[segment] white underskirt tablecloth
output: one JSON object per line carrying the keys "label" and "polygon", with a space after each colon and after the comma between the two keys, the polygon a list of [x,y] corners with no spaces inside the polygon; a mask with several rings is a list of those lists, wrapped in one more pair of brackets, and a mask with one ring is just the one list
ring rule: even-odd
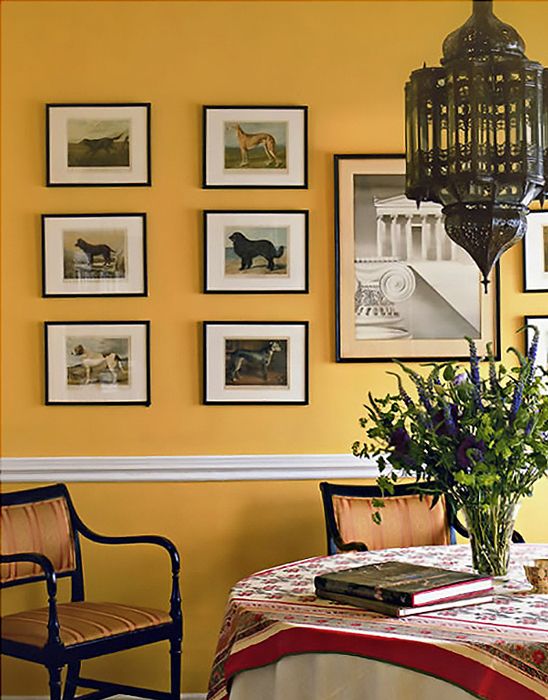
{"label": "white underskirt tablecloth", "polygon": [[373,660],[341,654],[327,653],[323,654],[305,653],[284,657],[274,664],[238,673],[234,678],[230,694],[230,700],[470,700],[475,697],[462,689],[436,678],[404,668]]}

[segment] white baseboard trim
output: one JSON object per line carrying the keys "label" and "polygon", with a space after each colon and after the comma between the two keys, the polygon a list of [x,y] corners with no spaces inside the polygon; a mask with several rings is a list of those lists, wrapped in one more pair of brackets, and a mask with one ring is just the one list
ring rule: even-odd
{"label": "white baseboard trim", "polygon": [[345,454],[288,455],[175,456],[69,457],[4,458],[0,460],[0,477],[3,482],[19,482],[23,483],[60,481],[75,482],[191,482],[228,481],[334,479],[357,478],[375,478],[378,474],[375,461],[356,458],[351,453]]}

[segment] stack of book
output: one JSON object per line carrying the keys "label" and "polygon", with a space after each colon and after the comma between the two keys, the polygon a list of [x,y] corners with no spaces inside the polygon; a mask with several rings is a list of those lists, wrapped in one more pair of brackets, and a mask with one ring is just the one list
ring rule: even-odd
{"label": "stack of book", "polygon": [[396,561],[387,561],[376,564],[372,564],[316,576],[314,582],[317,596],[350,605],[356,606],[379,613],[397,617],[405,617],[410,615],[489,602],[493,600],[493,583],[492,578],[463,572],[457,572],[440,568],[417,565]]}

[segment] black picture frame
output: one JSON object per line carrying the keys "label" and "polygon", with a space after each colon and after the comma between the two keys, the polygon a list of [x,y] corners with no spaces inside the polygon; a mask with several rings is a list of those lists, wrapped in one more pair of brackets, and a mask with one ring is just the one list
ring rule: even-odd
{"label": "black picture frame", "polygon": [[[41,214],[42,285],[42,298],[89,297],[148,297],[147,225],[147,214],[143,212],[115,213]],[[125,252],[124,270],[127,274],[127,281],[116,279],[106,281],[107,291],[100,291],[101,278],[91,281],[84,280],[76,280],[72,290],[65,280],[61,269],[65,264],[64,258],[65,252],[63,242],[66,231],[62,228],[63,222],[74,227],[76,232],[87,222],[90,227],[98,225],[101,220],[110,221],[112,225],[123,225],[127,227],[124,238]],[[110,266],[119,263],[121,253],[120,249],[111,248]],[[55,254],[49,251],[52,247],[57,249],[57,257],[63,254],[63,259],[52,260]],[[135,263],[136,271],[126,269]],[[83,267],[91,267],[95,258],[90,263],[88,258],[88,265]],[[132,290],[131,276],[136,277],[134,281]],[[103,256],[103,267],[108,263]],[[55,286],[58,291],[50,291]],[[129,240],[132,236],[137,242]],[[51,270],[56,269],[57,275]],[[80,248],[80,254],[85,252]],[[118,286],[118,292],[114,287]]]}
{"label": "black picture frame", "polygon": [[[151,164],[151,102],[122,103],[50,103],[46,104],[46,187],[147,187],[152,185]],[[71,165],[69,151],[69,120],[77,121],[76,116],[82,121],[86,119],[101,120],[113,119],[116,114],[119,119],[134,119],[134,125],[130,132],[128,128],[119,135],[102,136],[97,132],[97,138],[83,138],[77,143],[95,142],[93,146],[86,144],[87,151],[73,155],[85,163],[85,157],[89,158],[89,164],[81,165]],[[113,164],[103,165],[108,156],[122,160],[122,164],[117,167]],[[83,127],[74,126],[70,128],[85,133]],[[93,165],[94,159],[100,161],[100,165]],[[116,144],[120,144],[113,154],[112,149]],[[124,140],[127,146],[127,157],[125,154]],[[107,133],[113,129],[105,127]],[[106,141],[102,146],[98,141]],[[120,140],[124,134],[126,139]],[[126,167],[125,162],[126,157],[128,162]]]}
{"label": "black picture frame", "polygon": [[[309,294],[309,210],[203,210],[203,292],[209,294]],[[285,277],[275,276],[275,272],[269,279],[269,259],[258,252],[253,251],[252,268],[264,269],[264,274],[247,278],[245,269],[240,280],[236,279],[237,275],[223,276],[226,265],[223,226],[232,221],[232,227],[240,229],[254,224],[259,229],[287,224],[287,232],[284,249],[278,256],[273,243],[271,250],[275,257],[270,259],[272,265],[278,266],[274,259],[285,260],[285,265],[289,272]],[[244,258],[240,255],[240,261],[244,265]],[[223,243],[222,252],[218,243]],[[287,260],[288,252],[291,265]],[[255,257],[259,262],[255,266]]]}
{"label": "black picture frame", "polygon": [[528,214],[528,224],[523,241],[523,293],[548,293],[548,209],[531,209]]}
{"label": "black picture frame", "polygon": [[[275,106],[263,105],[203,105],[202,110],[202,189],[308,189],[308,107],[304,105]],[[235,172],[228,172],[225,167],[227,157],[225,138],[226,127],[244,122],[244,116],[246,122],[267,123],[281,123],[283,118],[287,119],[285,133],[284,152],[283,157],[286,167],[282,173],[276,162],[274,168],[268,165],[272,160],[272,152],[277,156],[275,143],[274,150],[258,144],[252,148],[260,149],[265,154],[267,162],[264,167],[254,169],[233,165],[229,168]],[[265,133],[266,136],[276,139],[272,134]],[[299,138],[302,142],[299,147]]]}
{"label": "black picture frame", "polygon": [[[205,405],[309,405],[309,321],[202,321],[202,345],[203,367],[202,400]],[[281,372],[286,374],[285,382],[263,387],[263,396],[259,398],[261,382],[256,379],[260,374],[261,365],[254,362],[249,364],[243,372],[249,372],[250,383],[238,385],[234,379],[234,385],[226,385],[227,360],[226,345],[227,336],[234,333],[231,329],[241,329],[236,339],[228,337],[230,342],[271,341],[287,340],[285,351],[285,365]],[[249,350],[235,350],[239,352],[249,352]],[[255,352],[257,355],[265,349]],[[265,373],[269,371],[268,364]]]}
{"label": "black picture frame", "polygon": [[[473,333],[464,333],[462,338],[420,340],[409,339],[395,340],[390,339],[391,327],[386,334],[387,339],[371,337],[371,341],[359,337],[355,296],[358,277],[358,265],[381,262],[401,264],[400,259],[382,254],[378,257],[369,253],[365,256],[355,255],[355,208],[360,205],[355,199],[354,188],[358,186],[356,176],[374,174],[403,177],[405,173],[405,156],[401,154],[335,154],[334,159],[334,176],[335,282],[335,358],[337,362],[388,362],[395,358],[408,362],[441,360],[446,359],[463,360],[468,358],[468,346],[464,336]],[[480,316],[484,336],[476,340],[480,353],[484,353],[487,342],[492,342],[495,358],[500,360],[500,276],[498,265],[493,275],[488,297],[479,296]],[[416,211],[416,205],[410,201],[409,215],[413,216]],[[428,351],[437,345],[440,350],[436,355]],[[403,194],[397,186],[397,196],[391,198],[399,200]],[[371,322],[374,327],[375,318],[373,308]],[[366,318],[364,335],[369,332]],[[399,280],[405,291],[405,280]],[[481,290],[478,277],[478,295]],[[371,198],[375,208],[377,200]],[[417,349],[410,353],[410,347]],[[363,219],[361,210],[359,221]],[[412,279],[409,284],[414,288]],[[417,274],[411,270],[413,277]]]}
{"label": "black picture frame", "polygon": [[[147,407],[151,405],[150,346],[150,320],[120,321],[86,321],[44,321],[45,397],[45,405],[114,406],[138,405]],[[132,371],[135,377],[133,390],[135,394],[132,398],[120,399],[115,395],[110,401],[101,397],[91,400],[90,395],[94,396],[100,393],[99,391],[93,391],[77,392],[84,395],[70,398],[70,392],[67,388],[68,367],[66,363],[66,337],[62,333],[63,326],[67,329],[83,329],[80,334],[94,328],[123,328],[133,327],[140,330],[141,347],[136,350],[136,342],[132,340]],[[54,358],[53,345],[57,346],[57,355],[63,354],[63,358]],[[62,365],[63,369],[56,368],[52,363],[55,359]],[[90,387],[90,383],[79,382],[78,387]],[[140,368],[137,361],[139,352],[142,360]],[[111,381],[109,386],[116,386],[118,381]],[[55,339],[55,329],[61,329]],[[122,361],[124,358],[116,356],[116,360]],[[62,397],[63,388],[66,393],[66,397]],[[105,389],[101,382],[101,392]],[[113,368],[108,369],[113,374]],[[115,368],[117,373],[120,368]]]}

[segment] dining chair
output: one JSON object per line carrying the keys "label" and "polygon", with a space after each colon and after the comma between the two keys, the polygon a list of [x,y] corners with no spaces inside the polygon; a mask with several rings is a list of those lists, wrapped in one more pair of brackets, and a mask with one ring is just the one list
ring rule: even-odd
{"label": "dining chair", "polygon": [[[3,654],[43,665],[49,671],[50,700],[73,700],[77,688],[88,688],[92,691],[80,696],[90,700],[101,700],[116,694],[122,694],[159,700],[180,700],[181,672],[182,618],[179,584],[180,559],[177,550],[168,539],[155,535],[133,536],[106,536],[95,533],[84,524],[77,514],[65,485],[58,484],[28,490],[5,493],[0,496],[1,524],[0,587],[6,588],[45,580],[48,599],[47,607],[9,614],[2,618],[1,641]],[[171,591],[169,612],[117,602],[85,602],[80,535],[97,543],[113,545],[132,544],[152,544],[164,548],[169,555],[171,564]],[[160,691],[81,677],[80,670],[82,660],[162,641],[169,641],[171,678],[169,691]],[[63,604],[57,601],[57,579],[70,577],[71,601]],[[61,690],[61,671],[66,665],[67,674],[63,694]]]}

